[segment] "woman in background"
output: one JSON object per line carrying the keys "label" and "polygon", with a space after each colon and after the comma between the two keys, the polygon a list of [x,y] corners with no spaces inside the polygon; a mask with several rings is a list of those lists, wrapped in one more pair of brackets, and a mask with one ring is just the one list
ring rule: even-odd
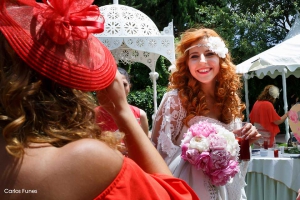
{"label": "woman in background", "polygon": [[279,88],[273,85],[267,85],[258,97],[257,100],[253,106],[249,116],[251,123],[256,127],[258,131],[268,142],[268,146],[271,148],[276,143],[275,141],[275,137],[280,131],[279,127],[278,125],[282,124],[287,118],[288,117],[288,113],[286,113],[280,117],[277,113],[274,107],[274,104],[276,100],[279,96]]}
{"label": "woman in background", "polygon": [[[96,117],[96,122],[100,127],[102,131],[116,131],[119,129],[113,119],[106,110],[104,110],[101,106],[97,106],[95,109]],[[134,115],[144,131],[149,138],[151,138],[151,135],[149,129],[147,115],[145,111],[135,106],[131,105],[129,105]],[[130,84],[130,79],[129,75],[126,70],[120,67],[118,67],[118,71],[120,72],[124,87],[126,95],[127,97],[130,92],[131,82]],[[100,97],[96,96],[101,99],[101,95]]]}

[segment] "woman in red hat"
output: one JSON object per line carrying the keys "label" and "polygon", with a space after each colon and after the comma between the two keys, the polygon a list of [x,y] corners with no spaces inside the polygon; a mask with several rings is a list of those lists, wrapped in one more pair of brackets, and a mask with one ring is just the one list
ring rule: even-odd
{"label": "woman in red hat", "polygon": [[[98,7],[91,5],[93,0],[45,0],[41,3],[37,3],[33,0],[0,1],[0,148],[0,192],[0,199],[185,199],[198,199],[195,194],[185,182],[172,176],[168,168],[135,119],[127,102],[122,81],[120,75],[117,71],[115,62],[110,52],[92,33],[100,33],[103,29],[104,20],[100,14]],[[108,132],[102,133],[95,122],[94,103],[87,91],[99,91],[101,105],[109,112],[122,132]],[[129,158],[124,157],[118,150],[118,146],[123,138],[124,132],[126,136],[125,140]]]}

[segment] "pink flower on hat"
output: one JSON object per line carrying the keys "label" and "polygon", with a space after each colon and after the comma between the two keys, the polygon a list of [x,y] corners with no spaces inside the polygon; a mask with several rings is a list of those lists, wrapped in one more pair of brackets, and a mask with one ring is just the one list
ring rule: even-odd
{"label": "pink flower on hat", "polygon": [[93,0],[73,0],[69,1],[53,0],[44,0],[44,4],[36,4],[35,11],[38,20],[43,23],[43,27],[47,33],[49,37],[51,37],[53,41],[59,44],[66,44],[70,37],[74,39],[86,39],[90,33],[98,33],[103,32],[104,28],[104,18],[100,13],[99,8],[95,5],[91,5],[93,2]]}

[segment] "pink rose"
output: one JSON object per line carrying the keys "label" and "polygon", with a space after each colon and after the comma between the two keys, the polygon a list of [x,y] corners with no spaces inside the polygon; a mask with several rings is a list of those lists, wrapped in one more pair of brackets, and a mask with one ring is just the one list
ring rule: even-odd
{"label": "pink rose", "polygon": [[210,160],[210,153],[208,152],[202,152],[199,156],[195,166],[196,166],[196,167],[198,170],[201,169],[206,173],[210,173],[210,169],[208,164]]}
{"label": "pink rose", "polygon": [[207,137],[211,134],[216,134],[216,130],[214,126],[212,126],[212,124],[205,121],[202,122],[197,124],[193,124],[189,129],[189,130],[192,134],[194,138],[196,136],[201,137],[199,136]]}
{"label": "pink rose", "polygon": [[213,185],[220,186],[225,185],[230,179],[230,178],[234,177],[237,172],[238,174],[239,169],[238,164],[236,161],[230,160],[228,166],[225,167],[227,168],[221,169],[216,170],[209,175],[211,181]]}
{"label": "pink rose", "polygon": [[225,168],[229,163],[229,161],[231,157],[230,153],[225,150],[215,150],[211,152],[210,155],[211,158],[209,164],[209,168],[213,170]]}
{"label": "pink rose", "polygon": [[182,153],[181,151],[181,156],[184,157],[186,156],[186,153],[188,149],[189,145],[189,143],[186,143],[181,145]]}
{"label": "pink rose", "polygon": [[210,149],[215,150],[220,149],[218,150],[222,150],[226,149],[227,143],[226,139],[225,138],[220,136],[217,134],[212,134],[208,136],[208,137],[210,141]]}
{"label": "pink rose", "polygon": [[294,123],[297,123],[298,121],[298,116],[297,112],[296,112],[292,110],[288,112],[289,119]]}
{"label": "pink rose", "polygon": [[194,149],[190,149],[188,148],[188,144],[184,144],[182,147],[182,151],[181,155],[182,159],[183,159],[189,162],[194,165],[196,165],[198,161],[200,156],[200,152],[198,150]]}

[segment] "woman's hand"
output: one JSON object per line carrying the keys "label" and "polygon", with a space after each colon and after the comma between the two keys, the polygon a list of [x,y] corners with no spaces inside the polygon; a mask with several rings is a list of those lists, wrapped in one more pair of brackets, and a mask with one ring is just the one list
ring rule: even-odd
{"label": "woman's hand", "polygon": [[254,127],[251,123],[247,123],[242,127],[241,131],[247,141],[248,139],[249,141],[250,146],[252,144],[256,141],[261,137],[261,134],[259,134],[255,126]]}
{"label": "woman's hand", "polygon": [[106,88],[102,90],[100,90],[96,92],[98,101],[102,107],[106,110],[111,114],[113,118],[117,116],[121,110],[125,108],[129,108],[129,106],[127,102],[125,91],[123,83],[121,76],[121,75],[117,70],[116,75],[116,76],[113,82]]}

